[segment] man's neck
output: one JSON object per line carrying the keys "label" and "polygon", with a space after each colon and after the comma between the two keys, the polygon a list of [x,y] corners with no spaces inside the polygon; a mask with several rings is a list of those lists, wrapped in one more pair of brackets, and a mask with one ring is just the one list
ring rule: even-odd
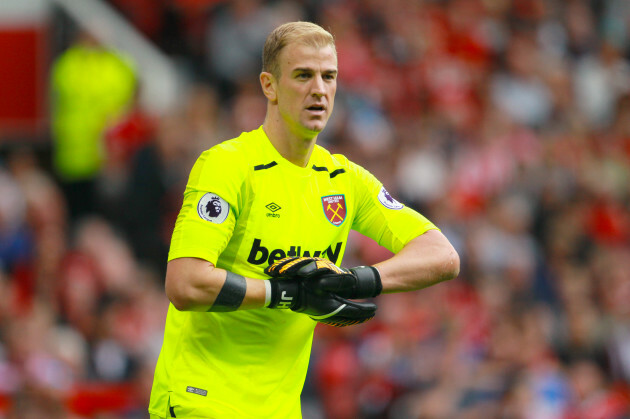
{"label": "man's neck", "polygon": [[287,160],[300,167],[306,167],[310,158],[311,154],[316,142],[317,136],[312,137],[301,137],[290,131],[285,124],[274,121],[268,114],[263,124],[263,129],[272,144],[281,155]]}

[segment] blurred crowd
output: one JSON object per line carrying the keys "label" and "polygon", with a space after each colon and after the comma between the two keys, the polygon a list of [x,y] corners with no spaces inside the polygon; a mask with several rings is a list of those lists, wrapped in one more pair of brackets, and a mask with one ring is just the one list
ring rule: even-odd
{"label": "blurred crowd", "polygon": [[[341,329],[318,325],[303,400],[304,419],[475,419],[630,419],[630,3],[626,0],[232,0],[109,0],[137,29],[174,60],[190,82],[181,103],[167,115],[148,115],[137,102],[137,89],[105,89],[105,97],[120,93],[120,101],[103,111],[92,151],[92,167],[69,168],[55,160],[68,135],[62,113],[87,110],[80,102],[67,104],[90,87],[73,88],[59,79],[65,54],[75,48],[103,50],[89,35],[78,36],[51,64],[51,136],[49,153],[34,149],[26,143],[3,147],[0,162],[0,370],[0,418],[144,418],[168,300],[162,292],[166,253],[188,173],[200,151],[261,124],[266,104],[257,84],[262,44],[268,32],[279,22],[312,19],[336,36],[340,74],[335,113],[318,141],[334,152],[343,153],[375,174],[396,198],[423,213],[439,226],[457,248],[463,263],[460,278],[421,291],[377,297],[378,315],[367,324]],[[358,233],[351,235],[343,265],[370,264],[389,256],[389,252]],[[120,77],[133,69],[133,57],[120,56]],[[73,74],[81,73],[81,59]]]}

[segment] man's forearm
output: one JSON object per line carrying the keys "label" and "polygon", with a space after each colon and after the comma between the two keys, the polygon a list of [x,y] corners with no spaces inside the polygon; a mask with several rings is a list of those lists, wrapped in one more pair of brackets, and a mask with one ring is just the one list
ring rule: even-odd
{"label": "man's forearm", "polygon": [[216,267],[208,261],[195,258],[181,258],[170,261],[167,266],[166,285],[166,292],[169,299],[178,310],[185,311],[233,311],[239,309],[250,309],[262,307],[265,302],[265,287],[263,281],[239,276]]}
{"label": "man's forearm", "polygon": [[403,249],[391,258],[374,265],[379,271],[383,287],[383,293],[391,293],[409,291],[424,288],[443,281],[453,279],[459,274],[460,262],[458,254],[446,237],[439,230],[430,230],[410,241]]}

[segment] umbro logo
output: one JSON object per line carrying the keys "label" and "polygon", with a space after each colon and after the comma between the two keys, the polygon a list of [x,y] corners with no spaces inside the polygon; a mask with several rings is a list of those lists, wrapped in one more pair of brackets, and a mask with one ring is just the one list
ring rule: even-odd
{"label": "umbro logo", "polygon": [[281,214],[277,214],[275,213],[281,209],[281,208],[277,203],[271,202],[265,206],[270,212],[265,215],[268,217],[279,218]]}
{"label": "umbro logo", "polygon": [[282,208],[277,204],[273,202],[272,202],[266,205],[267,210],[268,209],[272,212],[276,212]]}

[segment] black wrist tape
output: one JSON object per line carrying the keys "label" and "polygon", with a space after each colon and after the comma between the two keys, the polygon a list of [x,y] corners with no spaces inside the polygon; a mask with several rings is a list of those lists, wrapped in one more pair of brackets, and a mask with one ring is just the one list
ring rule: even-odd
{"label": "black wrist tape", "polygon": [[223,285],[213,304],[208,311],[213,312],[225,312],[237,310],[241,305],[246,293],[247,284],[245,279],[243,276],[227,271],[226,279]]}

